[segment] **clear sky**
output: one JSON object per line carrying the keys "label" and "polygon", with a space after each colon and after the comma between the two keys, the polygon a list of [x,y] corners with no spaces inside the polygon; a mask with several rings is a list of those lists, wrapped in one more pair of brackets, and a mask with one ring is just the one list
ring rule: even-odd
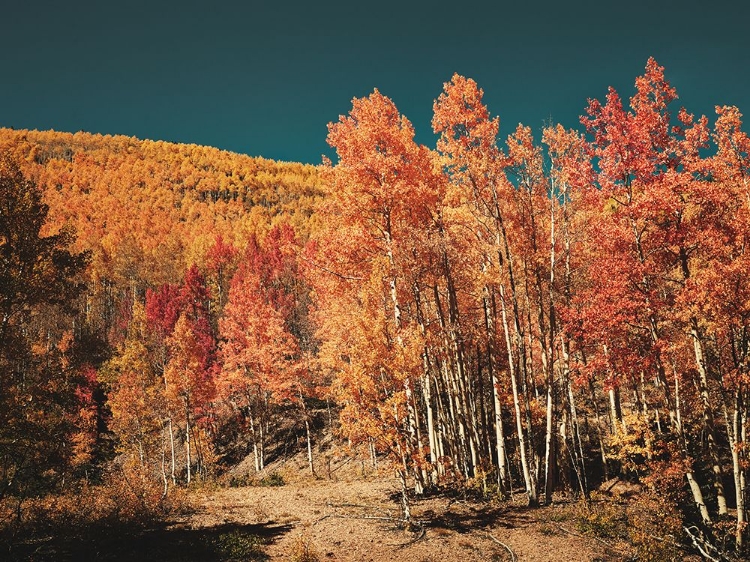
{"label": "clear sky", "polygon": [[627,1],[454,1],[410,2],[406,0],[285,2],[281,0],[222,2],[183,0],[14,1],[4,4],[0,19],[0,126],[133,135],[142,138],[202,144],[268,158],[318,163],[330,150],[325,143],[326,124],[349,111],[351,99],[369,94],[376,87],[391,98],[416,127],[418,141],[434,146],[430,125],[432,103],[454,71],[475,79],[485,91],[485,100],[493,114],[501,117],[501,136],[510,133],[519,121],[531,126],[537,135],[548,120],[575,127],[588,98],[602,98],[611,84],[627,99],[632,94],[634,78],[643,71],[648,56],[656,57],[680,96],[679,105],[712,118],[714,104],[735,104],[750,117],[750,6],[741,0]]}

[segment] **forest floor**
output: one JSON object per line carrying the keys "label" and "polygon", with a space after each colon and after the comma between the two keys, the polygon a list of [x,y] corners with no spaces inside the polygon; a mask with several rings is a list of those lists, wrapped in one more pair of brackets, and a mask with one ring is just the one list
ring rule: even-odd
{"label": "forest floor", "polygon": [[194,497],[196,509],[174,525],[195,531],[225,528],[226,555],[242,555],[249,545],[243,544],[242,534],[260,536],[261,541],[257,559],[310,561],[319,560],[378,562],[445,562],[456,560],[466,562],[518,560],[523,561],[614,561],[628,559],[627,547],[580,534],[570,513],[572,506],[564,504],[531,510],[520,503],[470,500],[453,495],[437,495],[412,502],[412,517],[418,523],[406,530],[398,522],[400,507],[397,480],[372,477],[368,479],[301,482],[275,487],[247,487],[218,489],[202,492]]}
{"label": "forest floor", "polygon": [[[411,499],[412,524],[407,528],[401,522],[401,488],[392,471],[383,466],[374,470],[368,461],[352,457],[329,437],[316,447],[317,477],[310,474],[304,453],[281,455],[262,472],[256,475],[250,457],[239,463],[218,481],[190,489],[185,508],[157,523],[138,527],[110,527],[28,541],[16,547],[12,560],[68,560],[190,562],[288,561],[293,562],[353,561],[370,562],[450,562],[523,561],[568,562],[624,561],[637,559],[632,545],[627,542],[627,520],[620,519],[618,532],[607,533],[617,516],[617,499],[598,497],[588,509],[580,502],[560,496],[552,505],[528,509],[522,489],[518,490],[512,500],[502,501],[493,496],[483,497],[478,490],[461,491],[449,490]],[[587,526],[587,516],[599,509],[606,516]]]}
{"label": "forest floor", "polygon": [[400,494],[397,480],[375,474],[364,478],[331,480],[325,479],[286,483],[280,486],[205,487],[190,493],[190,508],[159,523],[138,528],[112,527],[20,543],[8,559],[15,561],[99,561],[122,562],[242,562],[265,561],[312,562],[336,561],[379,562],[482,562],[495,561],[584,562],[633,560],[632,553],[624,542],[611,539],[605,540],[580,530],[575,516],[576,504],[560,502],[556,505],[533,509],[525,507],[517,496],[517,502],[463,498],[459,495],[439,494],[412,501],[412,528],[400,526]]}
{"label": "forest floor", "polygon": [[626,543],[612,539],[605,540],[579,528],[577,515],[583,506],[565,498],[550,506],[532,509],[525,506],[525,496],[519,491],[512,500],[482,499],[481,494],[445,492],[411,500],[412,525],[406,529],[401,522],[401,498],[399,482],[386,468],[372,469],[370,462],[337,453],[335,447],[317,458],[319,477],[310,476],[304,454],[285,457],[267,467],[262,478],[254,477],[249,458],[232,470],[233,484],[254,484],[235,487],[212,487],[197,491],[192,496],[192,509],[172,523],[171,529],[213,535],[221,559],[250,560],[400,562],[561,561],[616,561],[632,559],[632,553]]}

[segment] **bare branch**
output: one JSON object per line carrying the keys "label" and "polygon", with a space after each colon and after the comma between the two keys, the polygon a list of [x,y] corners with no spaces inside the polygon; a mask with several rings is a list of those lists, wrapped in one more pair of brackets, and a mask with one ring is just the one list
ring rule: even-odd
{"label": "bare branch", "polygon": [[490,533],[486,533],[486,536],[494,542],[507,550],[511,557],[511,562],[516,562],[517,558],[513,550],[506,544],[500,541],[492,535]]}

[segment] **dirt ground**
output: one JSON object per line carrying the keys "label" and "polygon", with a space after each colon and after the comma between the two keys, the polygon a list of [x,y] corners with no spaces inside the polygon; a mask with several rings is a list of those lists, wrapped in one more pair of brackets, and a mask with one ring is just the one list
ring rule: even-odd
{"label": "dirt ground", "polygon": [[310,475],[304,452],[281,454],[262,473],[256,473],[251,458],[247,457],[217,481],[190,490],[186,509],[143,528],[105,527],[88,532],[31,538],[18,543],[10,560],[60,561],[97,560],[104,562],[140,562],[151,560],[166,562],[244,562],[270,560],[297,562],[333,561],[380,562],[483,562],[520,561],[569,562],[622,561],[633,558],[628,545],[585,534],[577,527],[576,505],[562,499],[555,505],[532,509],[527,508],[520,490],[512,501],[487,500],[458,492],[443,492],[411,500],[412,525],[406,528],[401,520],[401,498],[399,482],[383,463],[374,469],[367,460],[351,456],[344,447],[332,445],[330,437],[316,448],[317,477]]}
{"label": "dirt ground", "polygon": [[324,479],[296,482],[277,487],[252,486],[201,491],[193,498],[195,509],[176,526],[197,531],[212,528],[251,529],[265,539],[263,549],[269,560],[299,560],[305,546],[321,560],[374,562],[501,561],[613,561],[626,559],[626,553],[621,546],[607,544],[576,532],[574,522],[567,519],[565,505],[531,510],[519,503],[478,501],[440,495],[413,501],[412,516],[418,523],[411,529],[401,528],[397,520],[400,516],[397,480],[371,474],[367,479],[328,480]]}

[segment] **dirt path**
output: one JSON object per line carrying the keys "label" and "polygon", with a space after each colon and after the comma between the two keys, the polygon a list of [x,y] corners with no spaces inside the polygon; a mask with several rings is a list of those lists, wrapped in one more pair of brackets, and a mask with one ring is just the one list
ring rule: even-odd
{"label": "dirt path", "polygon": [[412,530],[399,529],[395,520],[400,516],[396,481],[382,480],[371,481],[354,480],[336,482],[324,480],[288,484],[280,487],[249,487],[220,489],[196,495],[196,511],[181,523],[192,529],[238,526],[257,529],[268,538],[265,552],[270,560],[293,560],[307,546],[322,560],[377,562],[448,562],[453,560],[476,562],[512,560],[511,553],[519,561],[579,562],[624,560],[624,554],[590,537],[576,536],[573,522],[566,521],[562,509],[553,507],[532,510],[510,503],[473,502],[444,496],[438,496],[414,502],[412,516],[424,525]]}

